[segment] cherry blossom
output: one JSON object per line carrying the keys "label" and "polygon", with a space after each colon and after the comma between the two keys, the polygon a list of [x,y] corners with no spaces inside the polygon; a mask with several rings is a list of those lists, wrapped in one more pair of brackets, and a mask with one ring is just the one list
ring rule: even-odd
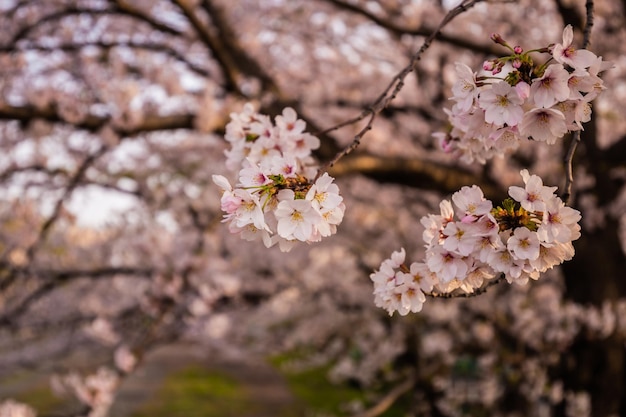
{"label": "cherry blossom", "polygon": [[558,110],[550,108],[535,108],[524,114],[520,127],[520,132],[524,135],[538,141],[542,141],[552,145],[568,131],[564,114]]}
{"label": "cherry blossom", "polygon": [[512,235],[507,242],[507,248],[516,258],[521,260],[524,259],[533,260],[538,258],[539,254],[539,247],[540,243],[537,234],[524,227],[519,227],[514,230]]}
{"label": "cherry blossom", "polygon": [[554,44],[552,48],[552,56],[557,62],[568,65],[575,69],[584,68],[591,66],[596,57],[592,52],[584,49],[575,49],[573,42],[573,29],[571,25],[567,25],[563,31],[563,42]]}
{"label": "cherry blossom", "polygon": [[570,95],[570,88],[568,83],[570,76],[568,71],[560,65],[553,64],[548,66],[543,75],[539,78],[534,79],[530,87],[530,94],[533,98],[534,104],[538,107],[548,108],[559,102],[566,100]]}
{"label": "cherry blossom", "polygon": [[[589,104],[604,88],[600,74],[612,66],[588,50],[574,50],[571,44],[573,38],[572,29],[569,25],[564,31],[563,43],[526,52],[519,46],[511,47],[497,34],[492,35],[492,40],[508,49],[512,54],[488,61],[483,66],[484,71],[491,72],[491,76],[477,75],[465,64],[457,63],[455,69],[457,80],[452,87],[452,99],[455,103],[450,110],[445,110],[452,127],[448,133],[437,132],[433,135],[446,152],[457,154],[463,161],[469,163],[476,161],[483,164],[492,157],[517,150],[520,142],[529,139],[554,144],[569,131],[581,130],[584,123],[590,120],[592,108]],[[540,65],[536,64],[530,54],[545,53],[552,51],[555,63]]]}
{"label": "cherry blossom", "polygon": [[238,171],[238,182],[234,188],[224,175],[213,174],[213,181],[222,190],[221,207],[225,213],[223,221],[227,223],[230,231],[249,241],[260,240],[268,247],[278,244],[281,251],[289,251],[293,246],[295,241],[316,242],[335,233],[343,218],[345,207],[337,185],[328,173],[317,175],[311,151],[319,146],[319,139],[305,132],[306,122],[297,118],[296,112],[290,108],[284,109],[281,115],[276,117],[274,125],[269,117],[256,113],[248,103],[240,114],[234,113],[226,129],[226,138],[232,148],[226,151],[227,166]]}
{"label": "cherry blossom", "polygon": [[514,88],[505,81],[493,83],[490,89],[484,91],[480,94],[479,101],[480,107],[485,110],[485,122],[501,126],[505,125],[513,126],[517,125],[522,119],[524,112],[522,107],[523,101]]}
{"label": "cherry blossom", "polygon": [[0,402],[0,417],[36,417],[36,413],[33,408],[25,404],[16,401],[11,399],[7,399]]}
{"label": "cherry blossom", "polygon": [[478,89],[476,82],[476,74],[466,65],[462,63],[456,63],[455,68],[458,79],[452,87],[453,98],[456,102],[457,109],[463,112],[469,111],[472,106],[474,101],[477,97]]}
{"label": "cherry blossom", "polygon": [[510,186],[508,191],[510,196],[520,203],[523,208],[531,212],[536,211],[544,211],[546,201],[552,199],[554,191],[556,191],[557,187],[545,187],[541,178],[535,175],[531,176],[527,170],[523,169],[520,173],[525,184],[525,189],[518,186]]}
{"label": "cherry blossom", "polygon": [[278,220],[277,231],[280,236],[288,240],[296,239],[302,241],[309,241],[313,235],[315,225],[321,221],[322,217],[309,200],[299,199],[294,199],[294,192],[291,190],[281,190],[278,195],[279,202],[275,212],[276,219]]}
{"label": "cherry blossom", "polygon": [[471,293],[500,274],[510,283],[525,284],[530,279],[537,280],[540,274],[572,257],[573,251],[572,241],[580,238],[580,212],[567,206],[555,193],[556,187],[544,186],[541,178],[524,169],[520,173],[526,187],[512,186],[508,189],[510,197],[495,208],[492,202],[484,198],[482,190],[478,186],[464,187],[452,195],[454,206],[447,200],[440,202],[440,214],[430,214],[422,217],[421,222],[425,229],[422,235],[426,248],[425,260],[414,267],[405,266],[405,251],[394,252],[391,259],[384,261],[379,269],[370,276],[374,284],[375,304],[384,308],[391,314],[396,311],[403,315],[410,311],[421,310],[424,302],[414,286],[406,284],[410,275],[416,276],[416,270],[420,278],[427,277],[425,286],[420,287],[424,294],[448,293],[456,290]]}

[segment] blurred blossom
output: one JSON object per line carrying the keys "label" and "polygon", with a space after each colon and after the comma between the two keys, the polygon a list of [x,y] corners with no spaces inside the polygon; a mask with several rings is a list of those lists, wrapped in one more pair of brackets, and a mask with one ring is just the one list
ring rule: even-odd
{"label": "blurred blossom", "polygon": [[0,402],[0,417],[36,417],[36,413],[34,409],[29,406],[10,399]]}

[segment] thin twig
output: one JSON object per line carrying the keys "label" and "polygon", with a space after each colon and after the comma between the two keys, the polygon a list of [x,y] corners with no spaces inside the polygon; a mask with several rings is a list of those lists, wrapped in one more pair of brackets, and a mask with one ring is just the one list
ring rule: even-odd
{"label": "thin twig", "polygon": [[374,122],[378,114],[388,106],[391,101],[395,99],[404,86],[404,81],[408,74],[414,71],[419,60],[445,26],[456,17],[469,9],[475,5],[486,0],[464,0],[462,3],[453,9],[445,16],[437,27],[424,41],[421,47],[412,57],[408,65],[395,75],[389,84],[372,104],[358,116],[346,122],[341,123],[322,132],[324,134],[338,129],[347,125],[356,123],[369,117],[366,124],[354,137],[352,143],[342,150],[330,161],[320,168],[319,175],[333,166],[340,159],[350,153],[359,146],[361,140],[367,131],[371,130]]}
{"label": "thin twig", "polygon": [[591,31],[594,23],[594,18],[593,14],[594,8],[594,4],[593,0],[587,0],[585,5],[586,9],[586,24],[584,30],[584,36],[582,48],[587,49],[590,44]]}
{"label": "thin twig", "polygon": [[566,205],[571,197],[571,192],[573,184],[573,157],[577,148],[578,144],[580,143],[581,139],[580,131],[575,131],[572,135],[571,142],[565,158],[565,184],[564,191],[561,198]]}
{"label": "thin twig", "polygon": [[407,380],[395,387],[376,404],[376,405],[355,417],[375,417],[379,416],[390,408],[395,402],[399,398],[411,389],[415,384],[415,377],[412,375],[407,378]]}
{"label": "thin twig", "polygon": [[[573,158],[578,145],[581,140],[580,130],[573,133],[571,142],[564,161],[565,169],[565,184],[561,199],[567,204],[571,196],[572,188],[574,180],[573,177]],[[584,30],[583,48],[587,48],[590,43],[591,30],[593,25],[593,15],[594,5],[593,0],[586,0],[586,24]]]}

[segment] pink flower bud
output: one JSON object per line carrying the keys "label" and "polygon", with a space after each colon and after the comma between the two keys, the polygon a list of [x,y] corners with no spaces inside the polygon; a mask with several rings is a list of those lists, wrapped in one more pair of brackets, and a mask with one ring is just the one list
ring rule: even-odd
{"label": "pink flower bud", "polygon": [[514,61],[513,59],[512,65],[514,68],[519,69],[521,67],[522,63],[519,59],[515,59]]}
{"label": "pink flower bud", "polygon": [[506,43],[502,37],[498,34],[497,33],[493,33],[490,35],[490,39],[496,43],[498,44],[505,45]]}
{"label": "pink flower bud", "polygon": [[520,46],[515,46],[514,48],[514,52],[517,54],[521,54],[523,52],[523,48]]}
{"label": "pink flower bud", "polygon": [[488,60],[483,63],[483,70],[488,71],[492,71],[494,67],[494,62]]}

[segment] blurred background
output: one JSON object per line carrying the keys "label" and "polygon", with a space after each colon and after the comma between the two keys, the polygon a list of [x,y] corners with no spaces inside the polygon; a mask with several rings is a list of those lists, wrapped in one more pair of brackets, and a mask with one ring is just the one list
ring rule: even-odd
{"label": "blurred background", "polygon": [[[221,222],[220,193],[210,175],[229,175],[224,163],[224,131],[231,112],[240,112],[249,101],[262,113],[275,116],[291,105],[322,143],[315,155],[323,164],[350,143],[366,121],[319,133],[358,115],[372,104],[457,2],[441,0],[46,0],[38,1],[0,0],[0,411],[0,416],[258,416],[626,416],[626,82],[626,0],[559,0],[479,1],[446,26],[418,63],[395,100],[381,113],[357,149],[329,171],[336,178],[348,209],[337,234],[319,244],[298,246],[289,255],[231,235]],[[502,199],[525,167],[562,191],[565,180],[563,162],[571,137],[566,137],[554,146],[523,144],[515,154],[495,158],[484,165],[467,165],[440,150],[431,133],[445,130],[456,61],[478,70],[485,60],[506,52],[488,39],[492,32],[527,50],[562,41],[563,26],[572,24],[578,46],[587,20],[586,5],[594,7],[590,50],[616,66],[603,75],[606,89],[593,104],[593,119],[585,125],[574,161],[574,187],[570,205],[582,212],[582,237],[575,243],[576,257],[525,286],[499,284],[480,297],[448,300],[428,299],[422,313],[392,317],[374,306],[370,274],[394,249],[407,248],[407,262],[423,257],[421,216],[438,210],[439,201],[465,185],[479,184],[489,198]]]}

